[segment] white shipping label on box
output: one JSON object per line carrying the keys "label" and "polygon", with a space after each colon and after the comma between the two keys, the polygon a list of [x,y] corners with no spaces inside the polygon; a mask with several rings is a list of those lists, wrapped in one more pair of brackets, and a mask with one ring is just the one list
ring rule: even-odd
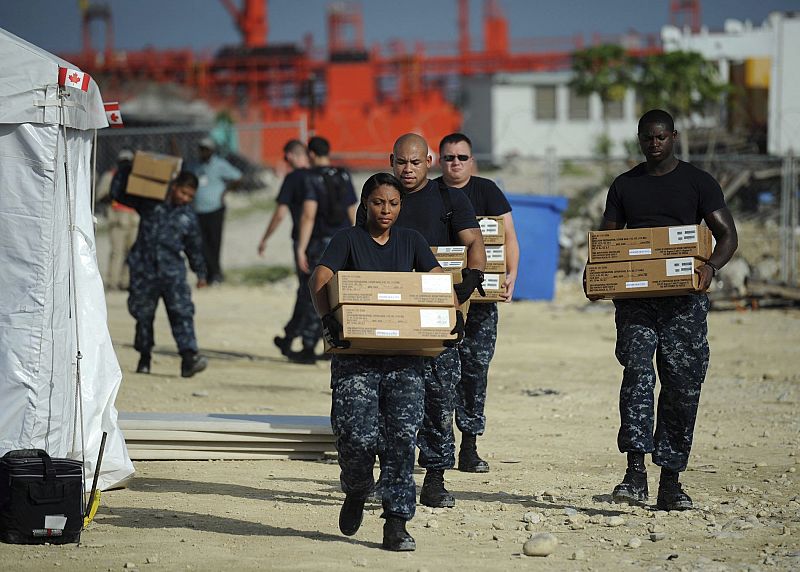
{"label": "white shipping label on box", "polygon": [[399,337],[400,333],[399,330],[377,329],[376,328],[375,333],[375,337]]}
{"label": "white shipping label on box", "polygon": [[423,293],[449,293],[452,289],[452,279],[449,274],[441,273],[439,274],[428,274],[421,276],[421,288]]}
{"label": "white shipping label on box", "polygon": [[500,278],[500,274],[485,274],[482,281],[482,285],[485,290],[499,290],[501,287]]}
{"label": "white shipping label on box", "polygon": [[697,243],[698,237],[697,227],[694,225],[688,225],[684,226],[671,227],[668,229],[669,235],[669,242],[671,245],[678,244]]}
{"label": "white shipping label on box", "polygon": [[628,289],[640,288],[644,288],[648,287],[649,283],[648,281],[629,281],[625,283],[625,288]]}
{"label": "white shipping label on box", "polygon": [[670,259],[665,260],[666,266],[666,275],[671,276],[691,275],[694,271],[693,258],[689,257],[684,258]]}
{"label": "white shipping label on box", "polygon": [[629,249],[628,254],[631,256],[642,256],[651,255],[652,253],[652,249],[650,248],[636,248],[634,249]]}
{"label": "white shipping label on box", "polygon": [[447,269],[452,268],[461,268],[465,265],[463,261],[438,261],[440,266]]}
{"label": "white shipping label on box", "polygon": [[493,236],[497,236],[499,233],[499,224],[497,220],[489,219],[481,219],[479,222],[482,235]]}
{"label": "white shipping label on box", "polygon": [[383,301],[402,301],[402,293],[377,293],[377,299]]}
{"label": "white shipping label on box", "polygon": [[499,246],[487,246],[485,247],[487,263],[490,262],[500,262],[504,261],[504,255],[505,245]]}
{"label": "white shipping label on box", "polygon": [[444,308],[425,308],[420,310],[420,326],[423,328],[450,328],[450,314],[448,309]]}
{"label": "white shipping label on box", "polygon": [[64,515],[45,515],[45,521],[44,528],[54,530],[63,530],[67,522],[67,517]]}
{"label": "white shipping label on box", "polygon": [[466,246],[439,246],[435,248],[437,254],[462,254],[466,252]]}

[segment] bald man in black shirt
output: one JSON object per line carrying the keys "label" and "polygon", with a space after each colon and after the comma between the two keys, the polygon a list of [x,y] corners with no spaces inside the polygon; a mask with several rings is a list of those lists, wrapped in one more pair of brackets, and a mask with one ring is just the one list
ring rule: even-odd
{"label": "bald man in black shirt", "polygon": [[[684,491],[678,479],[687,466],[702,385],[708,365],[709,355],[706,318],[710,305],[705,293],[680,296],[615,300],[617,334],[616,357],[624,368],[619,404],[621,421],[618,437],[619,452],[627,453],[628,466],[623,480],[612,492],[614,501],[635,504],[645,503],[649,497],[644,455],[650,453],[655,464],[661,467],[656,507],[661,510],[683,510],[692,508],[692,500]],[[678,137],[672,116],[662,110],[650,110],[641,117],[638,130],[639,145],[647,161],[616,178],[609,191],[601,230],[699,224],[705,220],[717,242],[709,261],[697,268],[701,290],[706,291],[716,273],[730,260],[738,245],[736,227],[719,185],[710,174],[675,158],[673,146]],[[654,353],[661,388],[658,399],[656,420],[654,397],[656,371],[653,366]]]}

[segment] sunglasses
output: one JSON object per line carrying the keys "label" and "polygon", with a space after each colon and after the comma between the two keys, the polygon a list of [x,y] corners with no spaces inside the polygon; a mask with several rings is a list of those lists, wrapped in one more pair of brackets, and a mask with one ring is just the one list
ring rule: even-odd
{"label": "sunglasses", "polygon": [[469,155],[464,154],[460,154],[458,155],[443,155],[442,158],[445,162],[453,162],[456,158],[461,162],[465,162],[471,158]]}

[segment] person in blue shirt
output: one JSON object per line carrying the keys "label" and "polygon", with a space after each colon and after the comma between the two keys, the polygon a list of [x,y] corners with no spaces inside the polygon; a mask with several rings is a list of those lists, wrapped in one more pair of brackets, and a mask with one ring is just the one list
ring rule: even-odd
{"label": "person in blue shirt", "polygon": [[199,355],[194,326],[194,307],[186,277],[185,253],[191,268],[197,276],[197,288],[206,287],[206,266],[203,258],[200,233],[196,215],[191,206],[198,184],[197,176],[185,170],[174,179],[164,202],[127,194],[126,190],[130,167],[119,170],[112,181],[110,193],[113,199],[135,209],[141,217],[137,237],[127,259],[130,270],[130,283],[128,305],[129,311],[136,321],[134,348],[141,354],[136,373],[150,374],[151,352],[154,345],[153,323],[159,299],[163,297],[173,335],[182,358],[181,377],[190,377],[206,368],[208,359]]}
{"label": "person in blue shirt", "polygon": [[204,255],[208,269],[210,286],[221,283],[224,279],[220,262],[220,256],[225,210],[223,197],[226,191],[234,186],[242,177],[241,171],[215,153],[216,143],[209,137],[204,137],[199,144],[200,162],[191,168],[198,178],[199,184],[194,201],[194,209],[197,214],[202,236]]}

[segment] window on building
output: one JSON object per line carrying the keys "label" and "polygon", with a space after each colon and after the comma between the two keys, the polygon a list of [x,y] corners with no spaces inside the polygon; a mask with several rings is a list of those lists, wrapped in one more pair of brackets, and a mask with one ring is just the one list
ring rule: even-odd
{"label": "window on building", "polygon": [[611,101],[605,102],[604,107],[604,117],[607,119],[623,119],[623,108],[624,100],[618,101]]}
{"label": "window on building", "polygon": [[569,100],[568,117],[572,120],[589,120],[589,97],[580,95],[574,89],[570,89],[569,94]]}
{"label": "window on building", "polygon": [[555,120],[557,116],[556,113],[556,86],[552,85],[540,85],[535,87],[535,118],[538,120]]}

